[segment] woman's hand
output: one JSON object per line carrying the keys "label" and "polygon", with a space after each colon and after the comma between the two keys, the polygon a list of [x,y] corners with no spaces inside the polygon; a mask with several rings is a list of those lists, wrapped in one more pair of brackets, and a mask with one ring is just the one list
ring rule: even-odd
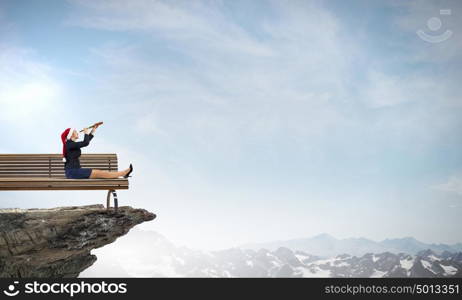
{"label": "woman's hand", "polygon": [[83,129],[84,133],[84,134],[88,134],[89,132],[89,128],[85,128]]}
{"label": "woman's hand", "polygon": [[96,125],[92,128],[91,133],[92,135],[96,130],[98,127],[98,125]]}

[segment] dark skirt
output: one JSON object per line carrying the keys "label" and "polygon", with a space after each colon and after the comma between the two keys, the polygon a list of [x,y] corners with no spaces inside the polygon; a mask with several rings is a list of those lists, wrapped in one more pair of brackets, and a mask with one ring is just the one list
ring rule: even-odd
{"label": "dark skirt", "polygon": [[65,169],[65,173],[67,178],[70,179],[87,179],[90,177],[92,170],[91,168],[78,168],[76,169]]}

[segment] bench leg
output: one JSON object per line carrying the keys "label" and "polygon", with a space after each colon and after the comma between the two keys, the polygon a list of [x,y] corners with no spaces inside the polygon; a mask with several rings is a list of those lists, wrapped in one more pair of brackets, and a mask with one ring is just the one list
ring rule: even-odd
{"label": "bench leg", "polygon": [[115,190],[109,190],[107,196],[107,210],[109,210],[110,206],[110,198],[112,193],[114,200],[114,208],[116,213],[118,210],[118,201],[117,194]]}

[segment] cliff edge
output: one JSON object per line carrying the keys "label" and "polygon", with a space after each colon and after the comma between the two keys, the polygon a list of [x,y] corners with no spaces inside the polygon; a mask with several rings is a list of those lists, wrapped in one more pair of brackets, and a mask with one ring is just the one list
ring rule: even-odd
{"label": "cliff edge", "polygon": [[71,277],[76,277],[84,270],[92,265],[97,259],[95,255],[90,254],[91,250],[114,242],[117,238],[126,234],[132,227],[143,222],[152,220],[157,216],[143,209],[137,209],[126,206],[120,207],[117,213],[112,210],[108,210],[102,205],[61,207],[48,209],[0,209],[0,277],[13,277],[17,278],[32,277],[50,278]]}

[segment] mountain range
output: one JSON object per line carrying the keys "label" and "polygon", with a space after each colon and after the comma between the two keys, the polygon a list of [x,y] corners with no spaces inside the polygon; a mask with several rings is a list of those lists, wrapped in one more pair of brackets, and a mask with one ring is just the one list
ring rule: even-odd
{"label": "mountain range", "polygon": [[429,249],[437,253],[441,253],[445,251],[452,252],[457,252],[462,251],[462,243],[452,244],[454,245],[427,243],[421,242],[412,237],[408,237],[391,239],[386,239],[378,242],[364,238],[354,238],[338,239],[328,234],[324,233],[308,238],[294,239],[282,241],[276,241],[264,243],[248,244],[240,246],[240,248],[257,250],[262,248],[274,251],[279,248],[282,247],[298,250],[321,256],[333,256],[346,253],[352,255],[361,256],[367,253],[381,253],[383,252],[416,254],[421,251]]}
{"label": "mountain range", "polygon": [[[184,247],[177,247],[167,239],[158,233],[151,231],[144,231],[134,229],[130,234],[118,239],[115,243],[95,251],[99,258],[93,266],[81,273],[79,277],[264,277],[462,277],[462,252],[445,250],[437,252],[431,249],[424,249],[414,254],[402,252],[394,253],[388,251],[373,253],[366,253],[359,256],[346,253],[330,256],[319,256],[301,250],[282,247],[275,249],[255,249],[233,248],[216,251],[208,251],[194,250]],[[397,239],[382,241],[393,245],[393,249],[401,249],[407,247],[412,250],[416,249],[414,239]],[[333,240],[330,236],[324,234],[314,238],[314,240]],[[363,244],[371,244],[367,239]]]}

